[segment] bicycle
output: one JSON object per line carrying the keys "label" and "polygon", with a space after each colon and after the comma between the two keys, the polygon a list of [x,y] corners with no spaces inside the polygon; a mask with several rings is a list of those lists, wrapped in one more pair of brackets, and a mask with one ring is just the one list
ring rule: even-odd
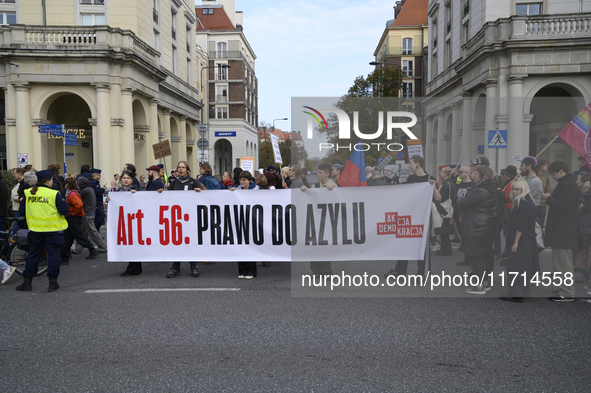
{"label": "bicycle", "polygon": [[[0,244],[0,253],[3,257],[6,256],[5,260],[7,264],[16,268],[15,272],[22,276],[25,269],[28,256],[29,247],[27,239],[28,229],[19,229],[13,236],[13,229],[17,222],[24,221],[26,217],[7,217],[6,221],[12,221],[10,228],[4,232],[0,232],[0,236],[4,237]],[[48,270],[47,257],[45,256],[40,260],[37,276],[44,274]]]}

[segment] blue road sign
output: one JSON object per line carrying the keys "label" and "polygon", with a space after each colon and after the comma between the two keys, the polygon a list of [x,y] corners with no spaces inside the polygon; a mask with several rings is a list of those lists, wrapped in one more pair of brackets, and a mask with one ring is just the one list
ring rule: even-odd
{"label": "blue road sign", "polygon": [[70,140],[66,139],[65,144],[65,145],[70,146],[78,146],[77,144],[77,140]]}
{"label": "blue road sign", "polygon": [[51,131],[57,130],[61,130],[65,127],[64,126],[63,124],[51,124],[49,125],[39,125],[38,127],[39,133],[48,133]]}
{"label": "blue road sign", "polygon": [[51,129],[50,132],[52,136],[59,137],[63,137],[64,135],[64,131],[61,129]]}
{"label": "blue road sign", "polygon": [[69,141],[75,140],[73,141],[77,140],[77,136],[76,134],[66,133],[65,132],[65,137],[66,141],[71,140]]}
{"label": "blue road sign", "polygon": [[507,148],[507,130],[488,130],[488,148]]}
{"label": "blue road sign", "polygon": [[237,132],[215,132],[215,137],[235,137],[237,136]]}
{"label": "blue road sign", "polygon": [[484,145],[478,145],[477,148],[478,154],[484,154]]}

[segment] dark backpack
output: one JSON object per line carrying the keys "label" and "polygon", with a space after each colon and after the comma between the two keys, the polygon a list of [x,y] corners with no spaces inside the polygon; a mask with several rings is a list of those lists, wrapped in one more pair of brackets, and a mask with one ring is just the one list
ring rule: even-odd
{"label": "dark backpack", "polygon": [[212,176],[209,176],[205,178],[205,187],[209,190],[217,190],[222,189],[222,185],[220,181],[216,178]]}
{"label": "dark backpack", "polygon": [[497,218],[502,221],[504,225],[509,225],[510,219],[508,210],[504,206],[506,202],[506,195],[502,190],[498,190],[495,195],[497,200],[495,208],[495,214]]}

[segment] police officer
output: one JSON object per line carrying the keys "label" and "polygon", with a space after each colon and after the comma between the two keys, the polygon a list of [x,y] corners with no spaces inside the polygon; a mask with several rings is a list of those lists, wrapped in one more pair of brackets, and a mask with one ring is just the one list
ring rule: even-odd
{"label": "police officer", "polygon": [[51,170],[37,171],[37,184],[32,188],[25,190],[25,198],[20,207],[20,216],[25,216],[28,227],[30,231],[28,236],[29,252],[23,276],[23,283],[16,287],[16,291],[32,291],[32,278],[37,275],[39,262],[43,254],[47,251],[48,263],[49,292],[53,292],[59,288],[57,280],[60,270],[60,248],[64,240],[61,232],[67,228],[68,224],[64,216],[69,213],[69,205],[57,190],[51,189],[53,183]]}
{"label": "police officer", "polygon": [[90,185],[93,189],[96,195],[96,201],[95,218],[94,222],[97,230],[100,234],[100,227],[104,224],[105,220],[104,208],[103,203],[103,195],[105,192],[106,186],[101,188],[100,184],[101,174],[101,169],[92,168],[90,171],[92,179],[90,181]]}

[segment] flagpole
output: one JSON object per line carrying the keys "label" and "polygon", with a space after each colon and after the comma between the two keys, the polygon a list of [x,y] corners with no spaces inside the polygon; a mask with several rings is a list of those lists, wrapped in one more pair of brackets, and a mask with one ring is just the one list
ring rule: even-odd
{"label": "flagpole", "polygon": [[[555,140],[559,138],[560,134],[559,132],[552,140],[550,143],[548,143],[546,147],[535,156],[535,158],[536,160]],[[516,180],[516,179],[521,175],[517,174],[510,183]],[[509,183],[502,188],[503,193],[505,190],[505,189]]]}

